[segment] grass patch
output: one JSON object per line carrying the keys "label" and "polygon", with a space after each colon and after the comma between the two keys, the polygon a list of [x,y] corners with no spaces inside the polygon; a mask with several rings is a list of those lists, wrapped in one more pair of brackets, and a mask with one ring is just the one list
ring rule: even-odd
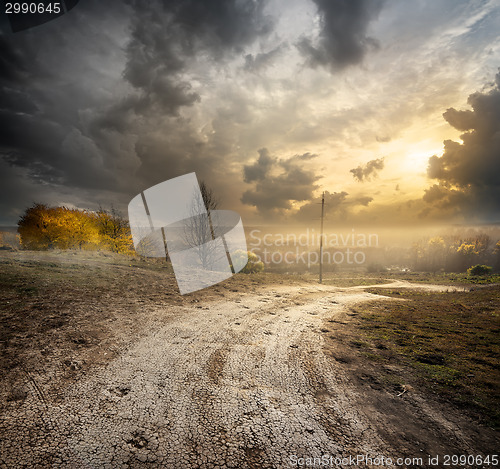
{"label": "grass patch", "polygon": [[[495,274],[483,276],[470,276],[466,273],[439,273],[417,272],[388,272],[374,273],[352,272],[326,272],[323,276],[323,284],[335,286],[343,288],[348,287],[359,286],[380,285],[386,283],[390,283],[399,280],[407,281],[413,283],[465,286],[466,285],[487,285],[500,283],[500,274]],[[318,274],[307,273],[302,275],[302,279],[318,282]]]}
{"label": "grass patch", "polygon": [[466,273],[438,273],[416,272],[411,272],[407,273],[390,273],[384,274],[385,278],[396,280],[404,280],[416,283],[424,283],[444,285],[462,285],[479,284],[483,285],[500,283],[500,274],[495,274],[483,276],[470,276]]}
{"label": "grass patch", "polygon": [[500,427],[500,371],[500,286],[491,286],[468,292],[432,292],[405,290],[378,290],[378,293],[407,300],[402,302],[380,301],[360,305],[358,309],[360,316],[356,318],[361,336],[360,342],[367,341],[370,345],[369,355],[372,360],[390,359],[404,365],[425,389],[437,393],[444,398],[481,415],[484,420],[494,427]]}

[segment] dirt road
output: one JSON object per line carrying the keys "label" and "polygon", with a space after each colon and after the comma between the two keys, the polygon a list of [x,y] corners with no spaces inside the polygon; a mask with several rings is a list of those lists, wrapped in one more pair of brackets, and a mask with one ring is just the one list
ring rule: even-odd
{"label": "dirt road", "polygon": [[[297,458],[346,458],[361,455],[391,457],[395,468],[397,457],[423,457],[422,464],[401,463],[398,467],[426,467],[428,454],[477,454],[485,451],[478,443],[492,438],[456,413],[422,397],[415,391],[401,393],[391,392],[377,385],[376,368],[369,370],[331,357],[342,354],[342,344],[326,338],[338,324],[349,319],[351,305],[376,298],[359,287],[343,288],[306,285],[263,287],[259,293],[235,293],[224,299],[174,306],[162,321],[161,314],[154,314],[142,338],[117,354],[117,358],[66,386],[57,398],[49,397],[50,377],[28,372],[28,394],[24,400],[10,402],[0,420],[2,434],[0,467],[47,467],[48,460],[53,467],[92,468],[141,467],[197,468],[286,468],[308,463]],[[376,467],[345,460],[343,467]]]}

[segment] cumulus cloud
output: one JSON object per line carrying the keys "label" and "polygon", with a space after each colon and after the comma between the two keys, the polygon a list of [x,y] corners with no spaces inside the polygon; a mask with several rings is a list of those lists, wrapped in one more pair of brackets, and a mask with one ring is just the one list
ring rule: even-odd
{"label": "cumulus cloud", "polygon": [[377,175],[379,171],[381,171],[384,167],[384,157],[379,159],[375,159],[370,161],[364,166],[360,165],[356,168],[351,169],[350,171],[353,175],[354,179],[360,182],[364,181],[369,180]]}
{"label": "cumulus cloud", "polygon": [[461,136],[463,143],[448,140],[444,141],[444,151],[441,157],[435,155],[430,158],[427,173],[429,178],[437,180],[436,184],[427,189],[423,198],[428,204],[428,214],[446,212],[452,214],[459,214],[467,220],[498,221],[500,212],[500,71],[489,91],[475,93],[469,96],[468,103],[472,109],[460,111],[453,108],[448,109],[443,115],[447,122],[455,128],[464,132]]}
{"label": "cumulus cloud", "polygon": [[[374,199],[369,196],[351,196],[346,191],[336,192],[325,191],[325,216],[327,220],[332,221],[336,220],[342,223],[344,223],[348,217],[352,215],[353,211],[361,207],[367,207]],[[311,223],[311,221],[318,218],[320,213],[321,196],[317,196],[302,206],[294,216],[299,222],[306,223]]]}
{"label": "cumulus cloud", "polygon": [[312,198],[314,192],[319,186],[315,183],[321,178],[311,169],[307,169],[303,167],[304,162],[314,158],[318,155],[307,153],[283,159],[271,155],[265,147],[259,150],[259,158],[252,164],[243,167],[245,182],[254,184],[253,188],[244,192],[241,201],[245,204],[254,206],[263,214],[274,213],[280,215],[292,208],[292,203],[304,201]]}
{"label": "cumulus cloud", "polygon": [[320,20],[320,34],[316,41],[309,37],[302,38],[298,45],[299,50],[307,57],[311,65],[327,66],[338,69],[361,62],[364,56],[370,48],[376,48],[378,43],[375,39],[367,36],[367,32],[370,21],[376,18],[382,7],[382,0],[341,0],[337,1],[327,0],[313,0],[317,7]]}
{"label": "cumulus cloud", "polygon": [[276,161],[270,156],[269,151],[265,148],[263,148],[259,150],[258,149],[259,157],[255,163],[251,165],[244,165],[244,182],[250,183],[256,181],[263,181]]}

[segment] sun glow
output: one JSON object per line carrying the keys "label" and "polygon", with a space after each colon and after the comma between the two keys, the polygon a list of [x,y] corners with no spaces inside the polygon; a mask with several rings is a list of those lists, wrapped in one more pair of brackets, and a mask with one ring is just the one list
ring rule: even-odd
{"label": "sun glow", "polygon": [[433,155],[442,153],[442,148],[438,150],[423,151],[419,151],[407,153],[405,157],[405,164],[409,169],[420,172],[425,171],[427,167],[429,159]]}

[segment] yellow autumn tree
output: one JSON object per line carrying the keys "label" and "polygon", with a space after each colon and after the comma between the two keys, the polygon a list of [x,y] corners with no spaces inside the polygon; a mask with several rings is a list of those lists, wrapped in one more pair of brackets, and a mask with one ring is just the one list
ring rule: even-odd
{"label": "yellow autumn tree", "polygon": [[36,204],[26,210],[18,223],[18,230],[21,240],[21,245],[24,249],[43,250],[56,248],[61,249],[75,249],[84,250],[107,249],[116,252],[131,252],[131,241],[130,232],[127,221],[119,217],[117,213],[113,211],[109,213],[103,210],[96,212],[65,207],[49,207],[43,204]]}
{"label": "yellow autumn tree", "polygon": [[18,232],[21,238],[21,245],[24,249],[41,250],[51,249],[56,247],[61,237],[60,227],[56,220],[57,216],[55,210],[43,204],[36,204],[26,210],[18,223]]}
{"label": "yellow autumn tree", "polygon": [[101,246],[113,252],[122,253],[133,253],[133,245],[132,238],[128,222],[113,208],[110,211],[100,208],[95,215],[95,220],[99,233]]}
{"label": "yellow autumn tree", "polygon": [[471,266],[486,261],[488,247],[491,241],[487,235],[478,235],[478,236],[462,240],[458,244],[456,251],[458,257],[461,270],[465,270]]}
{"label": "yellow autumn tree", "polygon": [[60,207],[56,209],[56,222],[59,226],[59,230],[61,233],[61,237],[57,247],[61,249],[81,249],[93,250],[99,248],[100,240],[99,230],[96,224],[96,218],[94,213],[83,210],[71,209],[64,207]]}

